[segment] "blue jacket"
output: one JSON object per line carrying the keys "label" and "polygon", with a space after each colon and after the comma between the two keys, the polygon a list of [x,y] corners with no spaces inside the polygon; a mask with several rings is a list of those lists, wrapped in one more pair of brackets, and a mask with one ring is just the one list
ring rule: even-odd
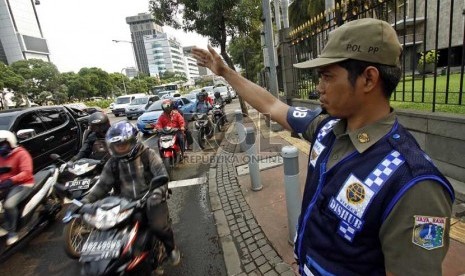
{"label": "blue jacket", "polygon": [[[424,180],[433,180],[443,185],[453,199],[454,195],[453,189],[447,180],[432,163],[429,158],[420,148],[409,132],[396,122],[391,131],[364,153],[354,152],[333,166],[330,170],[326,170],[327,160],[335,139],[332,129],[337,119],[329,117],[321,122],[314,137],[310,154],[308,172],[295,245],[295,253],[299,263],[299,270],[302,275],[311,275],[310,272],[316,275],[385,275],[384,257],[379,239],[379,232],[381,225],[397,202],[410,187]],[[297,127],[296,122],[288,119],[291,126]]]}

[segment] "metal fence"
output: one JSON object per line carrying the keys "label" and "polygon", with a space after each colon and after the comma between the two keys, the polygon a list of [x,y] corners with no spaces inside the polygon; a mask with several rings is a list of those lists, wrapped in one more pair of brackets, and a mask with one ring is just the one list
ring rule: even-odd
{"label": "metal fence", "polygon": [[[291,51],[294,63],[317,57],[325,45],[329,32],[345,22],[361,18],[371,17],[387,21],[394,27],[398,34],[399,40],[403,47],[401,61],[403,72],[401,81],[392,95],[391,101],[418,103],[431,105],[433,113],[438,105],[451,105],[464,106],[465,97],[464,93],[465,35],[465,1],[447,0],[339,0],[335,7],[327,10],[302,25],[291,30]],[[293,97],[308,99],[312,97],[312,93],[315,89],[318,80],[315,70],[300,70],[294,69],[293,73],[295,86]]]}

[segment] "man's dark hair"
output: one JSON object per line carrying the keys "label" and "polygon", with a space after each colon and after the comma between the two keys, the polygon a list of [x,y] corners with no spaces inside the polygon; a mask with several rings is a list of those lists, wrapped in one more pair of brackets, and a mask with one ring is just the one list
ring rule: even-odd
{"label": "man's dark hair", "polygon": [[354,87],[357,77],[361,75],[365,69],[369,66],[375,67],[379,71],[381,80],[382,80],[383,91],[386,98],[389,99],[392,93],[396,87],[400,80],[401,76],[401,68],[396,66],[392,66],[384,65],[351,59],[344,61],[337,64],[344,68],[348,71],[348,77],[350,82]]}

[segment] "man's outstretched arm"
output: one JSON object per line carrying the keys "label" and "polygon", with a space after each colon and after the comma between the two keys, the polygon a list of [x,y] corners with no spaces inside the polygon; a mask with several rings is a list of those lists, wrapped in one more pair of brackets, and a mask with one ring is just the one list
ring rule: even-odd
{"label": "man's outstretched arm", "polygon": [[261,113],[267,116],[271,116],[271,119],[275,121],[290,131],[291,128],[287,121],[287,115],[289,106],[273,96],[270,92],[243,77],[238,73],[227,66],[213,48],[208,45],[208,51],[206,50],[195,47],[192,50],[193,57],[197,59],[197,65],[209,68],[214,73],[223,77],[244,100]]}

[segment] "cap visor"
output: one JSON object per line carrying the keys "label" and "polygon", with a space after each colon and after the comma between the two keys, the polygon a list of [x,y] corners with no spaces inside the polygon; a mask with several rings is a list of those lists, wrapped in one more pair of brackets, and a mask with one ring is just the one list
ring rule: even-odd
{"label": "cap visor", "polygon": [[344,57],[342,58],[325,58],[320,57],[313,59],[303,62],[294,64],[293,66],[297,68],[313,68],[320,67],[336,63],[349,59],[349,58]]}

